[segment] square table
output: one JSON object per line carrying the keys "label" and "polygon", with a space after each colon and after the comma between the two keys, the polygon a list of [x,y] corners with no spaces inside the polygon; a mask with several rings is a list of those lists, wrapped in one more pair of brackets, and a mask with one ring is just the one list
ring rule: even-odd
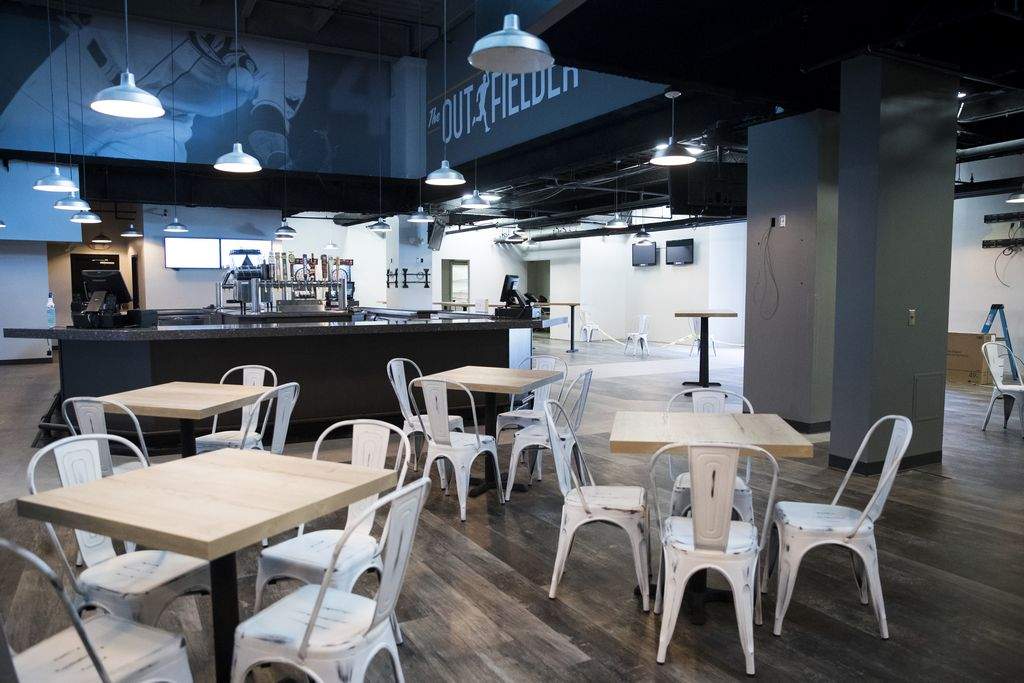
{"label": "square table", "polygon": [[[497,408],[496,400],[497,394],[522,394],[543,386],[563,379],[564,375],[561,371],[483,366],[464,366],[459,368],[424,376],[425,380],[442,380],[460,383],[473,392],[483,393],[485,397],[485,411],[484,418],[485,434],[496,437]],[[485,480],[476,484],[470,492],[470,496],[478,496],[497,486],[497,478],[491,459],[487,458],[485,462],[486,473]],[[526,490],[525,486],[517,485],[516,490]]]}
{"label": "square table", "polygon": [[[179,419],[182,444],[182,457],[194,456],[196,452],[195,421],[234,410],[255,402],[272,387],[232,384],[185,382],[170,382],[162,384],[101,396],[100,400],[115,400],[124,404],[138,416]],[[117,407],[110,404],[103,404],[107,412],[118,412]]]}
{"label": "square table", "polygon": [[236,551],[320,517],[396,485],[397,477],[393,470],[377,470],[342,463],[271,454],[264,451],[223,449],[98,479],[82,485],[49,490],[17,499],[16,508],[21,516],[131,541],[149,548],[169,550],[210,561],[215,660],[218,681],[230,679],[234,631],[239,622]]}
{"label": "square table", "polygon": [[713,317],[724,318],[734,318],[739,316],[735,311],[726,309],[690,309],[676,312],[674,317],[681,318],[700,318],[699,373],[699,378],[697,382],[687,381],[682,384],[700,386],[706,388],[712,386],[720,386],[720,383],[709,381],[709,318]]}

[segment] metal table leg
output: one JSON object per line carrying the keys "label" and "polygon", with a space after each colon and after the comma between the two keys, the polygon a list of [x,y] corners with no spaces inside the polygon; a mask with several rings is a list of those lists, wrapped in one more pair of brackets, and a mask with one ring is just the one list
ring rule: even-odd
{"label": "metal table leg", "polygon": [[567,353],[574,353],[578,351],[575,344],[575,315],[576,305],[570,305],[570,347],[567,351]]}
{"label": "metal table leg", "polygon": [[709,379],[709,318],[705,316],[700,318],[701,322],[700,327],[701,330],[699,352],[700,356],[699,361],[699,381],[695,382],[691,381],[684,381],[683,385],[704,387],[721,386],[719,382],[711,382]]}
{"label": "metal table leg", "polygon": [[196,454],[195,422],[190,419],[180,419],[181,453],[182,457],[189,457]]}
{"label": "metal table leg", "polygon": [[234,553],[210,561],[214,649],[216,680],[220,683],[230,682],[233,656],[233,647],[235,631],[239,621],[239,607],[236,558]]}

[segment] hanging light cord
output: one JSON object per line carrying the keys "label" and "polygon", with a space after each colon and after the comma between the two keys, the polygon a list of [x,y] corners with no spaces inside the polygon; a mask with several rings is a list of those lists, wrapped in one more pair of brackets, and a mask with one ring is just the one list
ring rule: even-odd
{"label": "hanging light cord", "polygon": [[670,140],[675,141],[674,135],[675,125],[675,102],[677,98],[671,98],[671,117]]}
{"label": "hanging light cord", "polygon": [[[66,97],[67,117],[68,139],[68,161],[69,169],[72,169],[72,137],[70,91],[70,70],[68,50],[68,46],[70,42],[70,31],[64,44],[66,82]],[[63,11],[67,25],[71,25],[68,13],[67,5],[67,1],[63,0]]]}
{"label": "hanging light cord", "polygon": [[[79,198],[85,198],[85,168],[86,164],[85,145],[84,101],[83,88],[83,75],[82,60],[81,37],[81,28],[77,32],[78,69],[80,112],[81,136],[81,170],[79,176],[80,183]],[[81,14],[81,2],[76,3],[76,13]]]}
{"label": "hanging light cord", "polygon": [[174,43],[174,30],[172,23],[170,31],[172,55],[169,60],[169,64],[171,83],[170,87],[171,103],[169,114],[172,130],[172,184],[173,206],[174,218],[177,219],[176,168],[176,140],[175,105],[175,79],[173,59]]}
{"label": "hanging light cord", "polygon": [[124,39],[125,61],[125,71],[130,72],[129,52],[128,33],[128,0],[124,0]]}
{"label": "hanging light cord", "polygon": [[442,132],[443,158],[447,161],[447,144],[444,138],[443,131],[443,109],[444,101],[447,96],[447,4],[447,0],[443,0],[443,34],[442,38],[443,56],[443,81],[442,104]]}
{"label": "hanging light cord", "polygon": [[[53,59],[48,59],[50,82],[51,116],[51,123],[54,165],[57,166],[57,160],[55,110],[54,80],[53,69]],[[53,49],[51,13],[50,8],[50,1],[47,0],[46,7],[48,42],[48,55],[52,55]]]}
{"label": "hanging light cord", "polygon": [[382,21],[381,10],[378,6],[378,16],[377,39],[378,46],[377,65],[377,73],[380,90],[379,99],[378,159],[378,180],[379,218],[382,218],[383,210],[383,152],[384,118],[383,114],[384,106],[383,98],[384,88],[382,68]]}
{"label": "hanging light cord", "polygon": [[239,42],[238,19],[238,7],[237,0],[234,0],[234,48],[235,54],[234,77],[234,97],[235,101],[234,116],[234,121],[235,141],[240,142],[238,131],[238,109],[239,105],[238,94],[238,71],[240,62],[239,57],[240,44]]}
{"label": "hanging light cord", "polygon": [[[422,0],[419,0],[418,6],[417,23],[417,54],[418,58],[422,59]],[[418,184],[418,206],[422,206],[423,202],[422,199],[423,179],[419,177]],[[443,115],[443,104],[442,106],[442,117]]]}
{"label": "hanging light cord", "polygon": [[[282,45],[282,111],[284,112],[285,124],[285,133],[287,141],[288,126],[287,111],[286,67],[286,48]],[[284,202],[282,208],[282,222],[286,221],[287,213],[287,158],[285,161],[285,167],[282,167],[282,177],[284,188],[283,196]]]}

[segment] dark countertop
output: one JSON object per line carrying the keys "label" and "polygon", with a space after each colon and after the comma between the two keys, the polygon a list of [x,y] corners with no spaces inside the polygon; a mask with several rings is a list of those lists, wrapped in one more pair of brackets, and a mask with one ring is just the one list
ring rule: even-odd
{"label": "dark countertop", "polygon": [[4,336],[8,338],[24,338],[95,341],[155,341],[193,339],[316,336],[343,334],[373,334],[463,331],[467,332],[518,329],[543,329],[567,323],[567,317],[535,319],[484,319],[472,318],[382,320],[378,321],[246,324],[160,326],[149,328],[84,329],[74,328],[4,328]]}

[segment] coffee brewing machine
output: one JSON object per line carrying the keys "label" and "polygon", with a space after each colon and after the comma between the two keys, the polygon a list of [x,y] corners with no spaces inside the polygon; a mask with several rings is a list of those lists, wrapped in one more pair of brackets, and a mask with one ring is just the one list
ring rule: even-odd
{"label": "coffee brewing machine", "polygon": [[359,304],[354,298],[355,284],[350,275],[354,260],[320,254],[295,254],[291,252],[273,252],[259,265],[252,264],[251,256],[260,254],[258,250],[236,249],[228,253],[234,263],[217,286],[217,307],[222,309],[226,305],[237,305],[242,315],[271,312],[304,311],[348,311]]}

